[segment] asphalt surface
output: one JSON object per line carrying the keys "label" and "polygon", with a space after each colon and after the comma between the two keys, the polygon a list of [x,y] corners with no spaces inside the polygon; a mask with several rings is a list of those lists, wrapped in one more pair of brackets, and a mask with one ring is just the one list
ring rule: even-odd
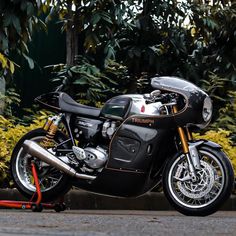
{"label": "asphalt surface", "polygon": [[86,210],[80,211],[68,210],[64,212],[58,213],[51,211],[44,211],[41,213],[34,213],[28,210],[10,210],[0,209],[0,235],[54,235],[105,236],[118,236],[161,235],[192,235],[190,236],[197,235],[236,235],[236,211],[228,211],[226,212],[220,211],[208,217],[188,217],[172,211],[90,211]]}

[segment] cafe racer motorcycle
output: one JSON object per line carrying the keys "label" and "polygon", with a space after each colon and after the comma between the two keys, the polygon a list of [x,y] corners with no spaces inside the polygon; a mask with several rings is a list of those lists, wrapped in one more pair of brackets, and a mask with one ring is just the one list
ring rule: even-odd
{"label": "cafe racer motorcycle", "polygon": [[68,191],[73,186],[86,190],[101,194],[119,197],[137,197],[162,184],[165,195],[171,204],[180,212],[186,215],[198,215],[205,216],[217,211],[224,202],[230,196],[234,180],[233,170],[229,159],[218,144],[207,140],[194,140],[192,132],[205,127],[209,124],[212,114],[212,102],[208,95],[198,87],[188,81],[175,77],[155,77],[150,81],[154,91],[148,94],[119,95],[108,100],[101,109],[80,104],[76,102],[68,95],[60,90],[39,96],[36,101],[49,110],[54,111],[56,115],[49,117],[44,127],[31,131],[21,138],[14,149],[11,159],[11,172],[15,185],[22,194],[30,198],[35,191],[30,164],[34,160],[39,178],[44,201],[52,201]]}

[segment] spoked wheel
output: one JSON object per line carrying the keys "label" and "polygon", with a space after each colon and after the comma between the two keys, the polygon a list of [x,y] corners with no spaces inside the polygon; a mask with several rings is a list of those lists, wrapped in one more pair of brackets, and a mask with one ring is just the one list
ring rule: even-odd
{"label": "spoked wheel", "polygon": [[[47,133],[42,129],[36,129],[23,136],[14,149],[11,159],[11,171],[14,182],[17,188],[22,194],[28,198],[32,197],[36,190],[34,183],[34,179],[32,174],[31,163],[33,160],[34,162],[39,180],[43,201],[52,201],[64,194],[71,188],[70,181],[69,177],[65,175],[60,171],[54,168],[34,157],[25,152],[22,145],[25,140],[31,140],[40,143],[43,139]],[[61,136],[60,138],[58,133],[55,137],[55,144],[60,142]],[[48,151],[52,152],[52,148],[49,148]]]}
{"label": "spoked wheel", "polygon": [[181,155],[170,160],[165,169],[164,177],[163,181],[165,194],[170,202],[177,210],[186,215],[198,215],[202,216],[211,214],[218,210],[219,208],[231,194],[234,178],[233,170],[229,160],[223,152],[207,147],[202,147],[199,151],[201,169],[197,171],[197,179],[194,183],[189,177],[189,173],[187,161],[184,154]]}

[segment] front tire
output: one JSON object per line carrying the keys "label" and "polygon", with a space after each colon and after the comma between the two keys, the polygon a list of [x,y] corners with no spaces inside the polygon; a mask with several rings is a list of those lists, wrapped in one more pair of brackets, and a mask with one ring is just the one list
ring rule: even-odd
{"label": "front tire", "polygon": [[[32,176],[31,165],[30,165],[32,158],[34,159],[40,184],[42,195],[42,201],[49,202],[54,200],[68,192],[71,187],[70,181],[70,177],[57,170],[49,165],[39,168],[42,163],[39,159],[31,157],[30,155],[25,152],[22,146],[25,140],[32,140],[38,143],[42,141],[46,134],[46,131],[41,128],[31,131],[22,137],[17,144],[14,149],[11,158],[10,163],[10,167],[11,173],[14,183],[16,187],[26,198],[30,199],[33,195],[35,193],[36,189],[34,185],[34,181]],[[56,143],[62,142],[65,139],[61,133],[57,132],[54,139]]]}
{"label": "front tire", "polygon": [[164,171],[163,180],[163,187],[165,195],[173,207],[184,215],[201,216],[205,216],[216,212],[219,208],[229,197],[232,191],[234,180],[234,174],[232,166],[228,158],[221,150],[212,148],[207,146],[201,146],[199,150],[201,169],[197,171],[197,175],[198,179],[195,183],[190,180],[183,180],[188,174],[188,170],[187,161],[184,154],[180,154],[172,158],[167,164]]}

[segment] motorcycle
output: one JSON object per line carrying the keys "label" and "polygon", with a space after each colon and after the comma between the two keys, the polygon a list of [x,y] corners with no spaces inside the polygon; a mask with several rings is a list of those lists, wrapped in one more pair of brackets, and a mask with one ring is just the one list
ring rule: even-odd
{"label": "motorcycle", "polygon": [[11,171],[14,182],[18,190],[29,199],[34,194],[35,188],[31,171],[31,161],[35,163],[41,186],[43,201],[52,201],[64,194],[73,186],[96,193],[118,197],[136,197],[146,193],[156,187],[162,185],[166,197],[175,209],[186,215],[204,216],[214,213],[230,196],[234,181],[234,173],[229,159],[218,144],[207,140],[194,140],[192,132],[206,127],[210,122],[212,115],[212,102],[208,95],[198,87],[188,81],[175,77],[152,77],[151,84],[154,89],[150,94],[119,95],[108,100],[101,109],[80,104],[73,100],[70,96],[59,89],[54,92],[41,95],[34,100],[49,110],[54,111],[56,115],[50,116],[43,128],[32,130],[20,139],[13,151],[11,158]]}

